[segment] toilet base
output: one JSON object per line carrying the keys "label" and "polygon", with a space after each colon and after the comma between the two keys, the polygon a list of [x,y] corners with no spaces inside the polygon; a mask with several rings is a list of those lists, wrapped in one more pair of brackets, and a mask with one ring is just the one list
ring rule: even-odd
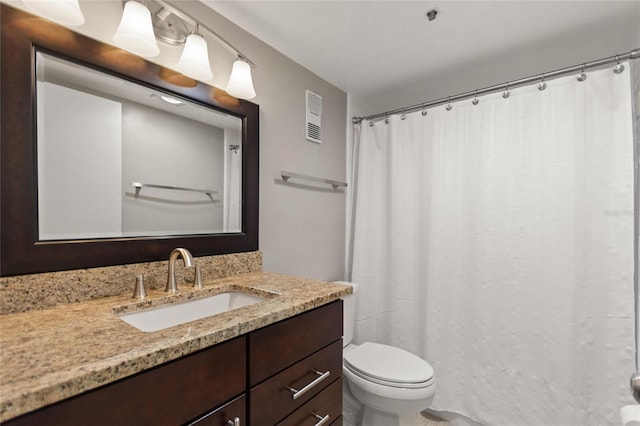
{"label": "toilet base", "polygon": [[363,426],[400,426],[400,416],[396,414],[381,411],[369,406],[365,406],[363,414],[362,423]]}
{"label": "toilet base", "polygon": [[400,426],[400,416],[410,414],[418,413],[427,408],[433,399],[435,391],[435,384],[417,394],[413,390],[406,396],[419,396],[419,399],[398,399],[385,397],[367,390],[360,385],[377,386],[377,385],[365,382],[352,374],[347,368],[344,371],[347,384],[356,400],[363,404],[362,426]]}

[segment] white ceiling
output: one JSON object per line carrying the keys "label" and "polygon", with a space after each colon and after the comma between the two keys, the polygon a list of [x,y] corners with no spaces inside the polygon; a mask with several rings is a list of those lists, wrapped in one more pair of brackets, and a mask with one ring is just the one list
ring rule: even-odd
{"label": "white ceiling", "polygon": [[[640,0],[614,1],[481,1],[238,1],[202,0],[205,4],[292,59],[363,102],[377,108],[389,109],[483,87],[625,52],[640,46]],[[425,13],[433,8],[439,11],[437,19],[429,23]]]}

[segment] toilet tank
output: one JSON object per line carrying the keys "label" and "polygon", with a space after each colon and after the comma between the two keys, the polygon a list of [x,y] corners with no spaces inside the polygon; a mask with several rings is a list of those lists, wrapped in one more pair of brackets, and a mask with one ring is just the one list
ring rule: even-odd
{"label": "toilet tank", "polygon": [[345,347],[352,342],[354,329],[355,319],[357,285],[356,283],[341,281],[337,281],[336,284],[351,286],[353,290],[353,294],[342,297],[343,303],[343,346]]}

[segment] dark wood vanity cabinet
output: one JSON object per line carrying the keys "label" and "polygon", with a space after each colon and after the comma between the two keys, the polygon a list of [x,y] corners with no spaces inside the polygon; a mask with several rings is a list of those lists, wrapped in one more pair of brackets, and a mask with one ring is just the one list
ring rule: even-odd
{"label": "dark wood vanity cabinet", "polygon": [[156,425],[240,426],[342,424],[339,420],[342,409],[342,302],[339,300],[209,348],[11,420],[3,424],[14,426],[31,425]]}
{"label": "dark wood vanity cabinet", "polygon": [[277,424],[290,425],[315,425],[325,418],[324,424],[328,425],[342,413],[342,386],[341,382],[342,368],[342,301],[338,301],[253,332],[248,335],[249,387],[249,424],[253,426],[269,426]]}
{"label": "dark wood vanity cabinet", "polygon": [[237,396],[245,392],[246,384],[246,336],[235,339],[195,353],[69,399],[60,402],[7,422],[6,425],[110,425],[178,425],[186,423]]}

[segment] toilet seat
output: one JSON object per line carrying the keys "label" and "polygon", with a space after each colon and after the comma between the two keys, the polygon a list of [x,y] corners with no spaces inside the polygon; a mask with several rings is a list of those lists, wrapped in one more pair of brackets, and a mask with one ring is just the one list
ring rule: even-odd
{"label": "toilet seat", "polygon": [[411,353],[396,347],[370,342],[366,342],[352,350],[344,353],[344,367],[352,374],[366,381],[389,387],[408,389],[418,389],[431,386],[434,381],[434,372],[432,367],[424,360]]}

